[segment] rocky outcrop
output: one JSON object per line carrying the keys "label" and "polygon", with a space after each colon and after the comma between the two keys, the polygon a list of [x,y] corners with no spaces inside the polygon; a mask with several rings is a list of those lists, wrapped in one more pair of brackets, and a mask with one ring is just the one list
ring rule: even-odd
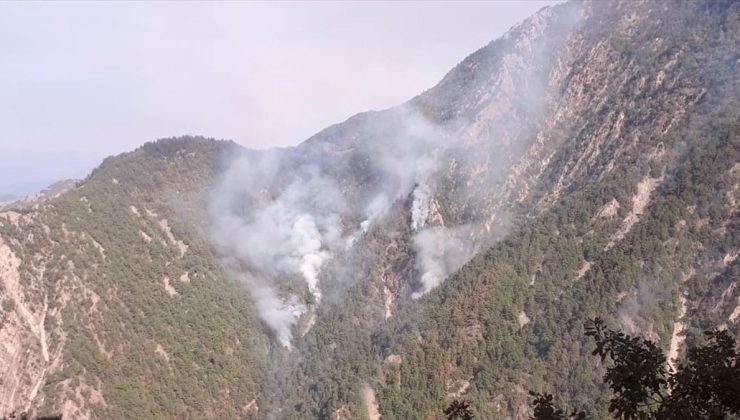
{"label": "rocky outcrop", "polygon": [[45,323],[48,306],[45,296],[41,302],[31,300],[37,296],[28,296],[26,287],[21,282],[19,268],[22,262],[1,236],[0,238],[0,278],[2,290],[2,325],[0,329],[0,371],[2,375],[0,382],[0,417],[15,412],[24,412],[30,408],[32,402],[37,395],[42,385],[49,362],[49,351],[46,339]]}

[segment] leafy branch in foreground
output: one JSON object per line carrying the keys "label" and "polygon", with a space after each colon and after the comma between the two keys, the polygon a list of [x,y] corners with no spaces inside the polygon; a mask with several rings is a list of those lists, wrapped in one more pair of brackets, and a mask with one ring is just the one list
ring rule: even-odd
{"label": "leafy branch in foreground", "polygon": [[534,414],[533,419],[540,420],[581,420],[586,418],[583,412],[576,413],[575,411],[565,417],[563,410],[555,407],[553,403],[553,396],[550,394],[541,394],[530,391],[530,394],[535,397],[534,404]]}
{"label": "leafy branch in foreground", "polygon": [[[596,318],[586,326],[586,335],[595,339],[596,347],[592,354],[600,357],[603,363],[609,358],[612,363],[607,367],[604,381],[614,394],[610,401],[609,410],[615,418],[628,420],[696,418],[709,419],[734,419],[740,414],[740,355],[736,350],[736,341],[727,330],[705,331],[708,341],[707,345],[689,350],[686,359],[675,372],[666,371],[666,357],[654,342],[640,337],[635,337],[607,328],[603,319]],[[533,420],[551,420],[586,419],[585,413],[575,413],[565,416],[563,410],[555,407],[552,394],[530,393],[535,397]]]}
{"label": "leafy branch in foreground", "polygon": [[614,395],[610,402],[609,410],[616,418],[633,419],[649,418],[645,414],[654,415],[660,406],[665,402],[666,386],[666,359],[659,347],[652,341],[608,329],[603,320],[596,318],[586,329],[586,335],[595,339],[596,347],[592,354],[599,356],[603,363],[608,358],[612,360],[613,364],[607,367],[604,382],[608,384]]}

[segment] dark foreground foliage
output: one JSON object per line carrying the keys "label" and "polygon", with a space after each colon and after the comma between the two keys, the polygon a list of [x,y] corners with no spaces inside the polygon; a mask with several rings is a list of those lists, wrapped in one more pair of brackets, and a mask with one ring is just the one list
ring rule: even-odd
{"label": "dark foreground foliage", "polygon": [[448,420],[473,420],[474,417],[471,411],[468,403],[464,401],[454,400],[449,407],[444,410],[445,415],[447,416]]}
{"label": "dark foreground foliage", "polygon": [[[608,328],[603,320],[597,318],[586,327],[586,335],[595,339],[596,347],[592,354],[600,357],[602,363],[611,360],[603,379],[613,393],[608,410],[616,419],[736,419],[740,413],[740,355],[736,350],[736,341],[727,330],[716,330],[706,331],[707,345],[689,349],[686,359],[675,371],[666,369],[666,357],[654,342],[640,337],[634,337]],[[573,413],[566,416],[562,410],[554,406],[552,394],[531,393],[535,397],[533,420],[586,419],[585,413]]]}

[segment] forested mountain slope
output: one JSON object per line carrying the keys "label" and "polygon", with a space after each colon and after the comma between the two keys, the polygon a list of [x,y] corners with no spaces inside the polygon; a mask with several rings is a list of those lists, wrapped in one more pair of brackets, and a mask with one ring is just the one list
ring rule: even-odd
{"label": "forested mountain slope", "polygon": [[173,139],[147,144],[134,152],[107,160],[73,190],[32,210],[6,211],[0,215],[3,299],[2,332],[2,414],[31,408],[39,415],[64,414],[64,418],[108,418],[237,417],[256,397],[265,378],[264,339],[252,314],[249,299],[237,283],[225,279],[200,228],[199,209],[220,152],[236,145],[200,139]]}
{"label": "forested mountain slope", "polygon": [[436,86],[397,108],[360,114],[319,133],[297,147],[260,152],[243,150],[231,143],[189,138],[161,140],[105,162],[71,191],[28,210],[3,212],[0,218],[0,268],[3,282],[0,414],[13,410],[96,418],[154,417],[265,418],[441,418],[443,408],[453,399],[466,398],[479,418],[527,418],[528,390],[557,392],[559,405],[576,406],[595,418],[606,418],[607,391],[583,333],[584,320],[599,315],[620,328],[655,339],[675,359],[707,328],[723,325],[737,334],[740,320],[738,205],[740,178],[740,3],[731,1],[661,2],[569,2],[541,11],[461,62]]}

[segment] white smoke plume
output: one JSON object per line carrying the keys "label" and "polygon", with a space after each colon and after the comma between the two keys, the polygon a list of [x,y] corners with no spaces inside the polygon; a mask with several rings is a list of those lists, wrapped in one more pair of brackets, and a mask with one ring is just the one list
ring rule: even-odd
{"label": "white smoke plume", "polygon": [[[303,278],[316,303],[320,302],[319,272],[341,243],[340,213],[344,210],[344,202],[333,181],[321,175],[317,167],[310,164],[296,168],[286,177],[282,167],[287,163],[272,151],[260,156],[249,154],[234,161],[211,193],[209,204],[210,234],[221,255],[237,261],[241,276],[254,298],[259,316],[274,332],[281,344],[289,347],[292,327],[306,310],[295,295],[281,292],[280,287],[283,281],[299,276]],[[272,196],[273,183],[282,184],[276,196]]]}
{"label": "white smoke plume", "polygon": [[[410,107],[402,107],[400,115],[391,114],[383,123],[389,135],[376,137],[374,143],[359,142],[353,152],[370,159],[374,184],[361,186],[360,190],[367,189],[363,195],[347,197],[346,186],[339,188],[341,180],[327,174],[343,163],[331,156],[332,150],[320,149],[286,149],[261,152],[246,151],[231,161],[211,191],[208,209],[210,235],[222,258],[236,261],[228,265],[239,276],[250,291],[260,318],[270,327],[281,344],[290,347],[293,326],[310,308],[288,284],[299,277],[303,279],[315,305],[320,304],[322,294],[320,277],[327,261],[353,246],[355,241],[386,216],[393,203],[413,195],[414,201],[412,215],[414,230],[421,230],[428,215],[428,204],[432,194],[429,182],[437,168],[444,143],[450,138],[449,132],[430,122]],[[430,266],[432,258],[423,256],[427,249],[425,236],[419,240],[418,251],[424,261],[423,266]],[[353,228],[342,224],[357,219],[362,220]],[[352,168],[344,168],[339,173],[352,172]],[[442,280],[422,281],[431,284]]]}
{"label": "white smoke plume", "polygon": [[413,192],[413,199],[411,212],[412,220],[412,229],[416,231],[424,227],[429,214],[429,201],[432,193],[428,187],[423,184],[416,187]]}
{"label": "white smoke plume", "polygon": [[[451,272],[465,262],[468,252],[460,230],[425,229],[430,201],[433,197],[433,180],[453,131],[430,122],[408,105],[392,112],[372,129],[389,134],[375,137],[373,142],[359,142],[349,150],[370,160],[373,184],[359,186],[360,195],[347,195],[352,188],[340,182],[352,182],[336,178],[336,173],[352,173],[353,168],[341,168],[342,160],[334,158],[332,145],[311,149],[287,149],[258,152],[246,151],[231,161],[212,190],[209,199],[209,233],[222,258],[231,262],[227,266],[240,277],[250,291],[260,318],[270,327],[280,344],[290,348],[293,328],[311,307],[289,283],[301,277],[313,299],[312,304],[319,305],[322,299],[321,276],[327,261],[348,249],[375,224],[382,220],[396,202],[412,197],[411,223],[416,235],[414,241],[422,287],[416,295],[422,295],[441,282]],[[353,228],[346,222],[360,220]]]}
{"label": "white smoke plume", "polygon": [[414,247],[417,254],[416,265],[417,270],[420,274],[421,287],[411,296],[415,299],[420,297],[442,283],[447,277],[465,264],[473,255],[474,249],[470,241],[471,228],[467,226],[460,226],[455,228],[433,227],[426,228],[418,232],[414,238]]}
{"label": "white smoke plume", "polygon": [[376,222],[383,217],[384,217],[391,205],[389,198],[385,193],[380,193],[373,198],[365,210],[365,215],[366,219],[360,225],[362,233],[366,233],[370,225]]}
{"label": "white smoke plume", "polygon": [[[208,205],[209,233],[222,259],[235,262],[227,266],[243,279],[256,303],[260,318],[271,328],[281,345],[290,346],[293,328],[303,315],[331,295],[323,289],[341,275],[327,270],[329,261],[352,248],[401,201],[411,199],[410,221],[419,287],[413,295],[414,299],[430,291],[471,258],[476,246],[489,246],[494,234],[481,226],[502,214],[490,199],[510,173],[511,167],[535,139],[537,123],[560,93],[567,65],[556,52],[565,45],[569,29],[578,23],[581,7],[574,3],[567,6],[545,10],[469,57],[443,79],[440,84],[403,105],[384,111],[360,114],[323,131],[297,147],[263,152],[245,152],[230,162],[212,190]],[[429,227],[430,202],[460,199],[459,211],[442,222],[448,227]],[[451,181],[444,197],[436,196],[439,181]],[[295,290],[295,279],[305,281],[305,291]],[[306,292],[314,296],[312,303],[307,299]]]}
{"label": "white smoke plume", "polygon": [[[656,318],[656,311],[665,310],[661,307],[663,302],[675,302],[676,285],[660,283],[660,277],[657,273],[653,276],[641,279],[633,290],[628,290],[622,297],[617,309],[617,319],[621,329],[630,334],[642,334],[653,340],[661,340],[655,331],[651,321]],[[658,271],[663,271],[662,267]]]}
{"label": "white smoke plume", "polygon": [[263,321],[272,329],[278,341],[282,346],[290,348],[292,340],[292,328],[300,317],[307,311],[307,307],[297,301],[296,297],[291,297],[287,299],[283,299],[277,296],[274,288],[267,285],[262,282],[258,282],[251,279],[243,278],[243,281],[250,286],[250,290],[254,299],[258,313]]}

